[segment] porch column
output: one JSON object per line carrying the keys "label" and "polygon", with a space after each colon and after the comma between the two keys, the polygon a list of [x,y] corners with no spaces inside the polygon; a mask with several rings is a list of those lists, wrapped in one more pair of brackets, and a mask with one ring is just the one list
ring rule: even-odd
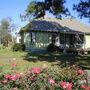
{"label": "porch column", "polygon": [[85,36],[85,32],[84,34],[84,50],[85,48],[86,41]]}
{"label": "porch column", "polygon": [[66,30],[64,30],[64,51],[63,51],[65,54],[66,50],[66,38],[65,33],[66,35]]}

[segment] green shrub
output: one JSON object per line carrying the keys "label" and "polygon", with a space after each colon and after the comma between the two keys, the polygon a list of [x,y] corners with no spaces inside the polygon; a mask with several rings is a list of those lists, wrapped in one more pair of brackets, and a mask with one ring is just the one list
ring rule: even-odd
{"label": "green shrub", "polygon": [[25,51],[25,45],[24,44],[16,43],[15,43],[12,48],[13,51]]}
{"label": "green shrub", "polygon": [[3,49],[7,48],[4,46],[0,46],[0,50]]}
{"label": "green shrub", "polygon": [[59,47],[54,45],[55,44],[49,44],[47,48],[47,51],[53,52],[54,51],[59,51]]}

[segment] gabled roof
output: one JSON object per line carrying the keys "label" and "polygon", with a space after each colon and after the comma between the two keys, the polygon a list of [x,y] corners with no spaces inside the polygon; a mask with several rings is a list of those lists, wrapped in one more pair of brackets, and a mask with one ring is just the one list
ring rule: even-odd
{"label": "gabled roof", "polygon": [[79,21],[78,21],[74,19],[64,18],[64,19],[50,18],[43,18],[45,19],[39,18],[41,19],[35,19],[35,20],[31,22],[31,25],[30,30],[33,31],[43,31],[47,32],[45,31],[52,32],[60,32],[75,33],[83,33],[90,34],[90,26],[84,24]]}

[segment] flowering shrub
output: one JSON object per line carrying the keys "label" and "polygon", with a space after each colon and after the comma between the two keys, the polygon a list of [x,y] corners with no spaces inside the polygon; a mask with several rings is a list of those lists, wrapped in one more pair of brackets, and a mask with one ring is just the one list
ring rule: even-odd
{"label": "flowering shrub", "polygon": [[[26,71],[22,73],[11,72],[5,73],[1,73],[0,76],[0,90],[90,90],[90,87],[87,81],[87,76],[85,71],[81,69],[77,68],[79,67],[75,65],[62,68],[54,66],[49,67],[48,68],[46,64],[42,65],[42,67],[38,68],[40,67],[35,67],[30,70],[31,71]],[[18,66],[16,64],[12,64],[12,67]]]}
{"label": "flowering shrub", "polygon": [[65,82],[60,82],[60,84],[62,87],[63,88],[67,89],[68,90],[72,90],[73,84],[68,82],[67,83]]}
{"label": "flowering shrub", "polygon": [[40,73],[40,68],[33,68],[32,71],[32,73],[36,74]]}

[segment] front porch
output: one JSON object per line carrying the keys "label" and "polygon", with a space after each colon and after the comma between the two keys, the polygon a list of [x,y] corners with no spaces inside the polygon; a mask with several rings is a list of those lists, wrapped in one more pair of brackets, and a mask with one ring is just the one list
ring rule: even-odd
{"label": "front porch", "polygon": [[[61,48],[66,49],[71,48],[84,49],[85,47],[85,39],[84,34],[71,34],[65,33],[67,34],[63,33],[58,34],[54,35],[52,37],[52,43],[55,44],[55,45],[60,47]],[[55,38],[55,36],[56,36],[56,37]]]}
{"label": "front porch", "polygon": [[54,41],[52,43],[57,46],[61,49],[61,51],[69,53],[82,54],[87,54],[90,50],[87,50],[85,47],[85,35],[83,34],[73,34],[63,33],[59,33],[61,34],[56,34],[56,38],[55,35],[53,39],[52,37],[52,41]]}

